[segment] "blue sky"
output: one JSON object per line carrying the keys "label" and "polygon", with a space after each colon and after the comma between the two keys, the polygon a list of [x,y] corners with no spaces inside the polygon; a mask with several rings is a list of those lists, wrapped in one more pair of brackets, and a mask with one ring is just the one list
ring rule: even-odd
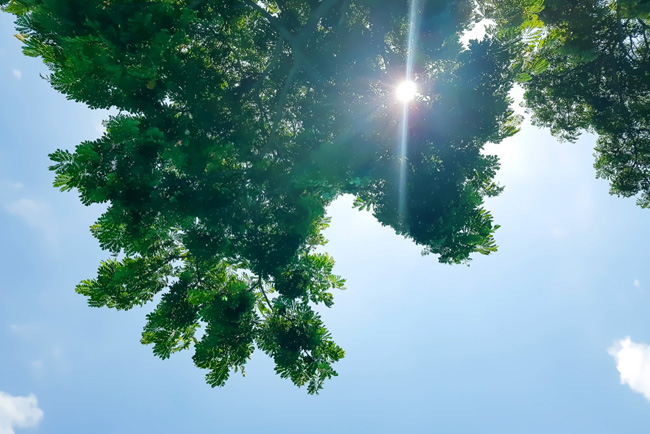
{"label": "blue sky", "polygon": [[84,208],[73,193],[61,193],[53,188],[47,153],[99,136],[104,112],[93,112],[56,94],[38,74],[46,72],[41,61],[22,56],[9,15],[0,13],[0,272],[0,433],[174,433],[179,432],[306,433],[647,433],[650,426],[650,313],[650,269],[647,256],[650,213],[635,206],[634,200],[609,197],[607,181],[595,179],[592,156],[595,137],[585,135],[577,144],[560,144],[545,131],[527,125],[509,141],[487,148],[503,160],[498,179],[507,187],[501,196],[487,202],[501,228],[497,233],[499,252],[487,257],[475,257],[470,267],[439,265],[434,257],[421,257],[419,248],[377,224],[371,216],[351,209],[351,198],[343,197],[332,205],[328,250],[337,260],[336,271],[347,279],[347,290],[335,294],[335,306],[322,314],[337,343],[346,350],[346,358],[335,366],[340,373],[315,397],[274,375],[272,361],[257,352],[247,367],[247,378],[235,374],[224,388],[212,389],[204,383],[204,372],[193,366],[188,352],[163,362],[138,342],[148,307],[125,312],[88,308],[84,298],[74,293],[75,284],[94,275],[99,261],[106,257],[88,231],[102,207]]}

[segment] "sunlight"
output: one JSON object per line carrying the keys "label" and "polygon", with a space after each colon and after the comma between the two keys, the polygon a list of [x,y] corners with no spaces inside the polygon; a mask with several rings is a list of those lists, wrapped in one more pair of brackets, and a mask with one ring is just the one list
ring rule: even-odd
{"label": "sunlight", "polygon": [[403,104],[403,110],[401,124],[400,165],[398,192],[398,213],[402,222],[406,222],[407,200],[407,166],[409,118],[409,102],[413,100],[417,93],[417,87],[412,79],[413,73],[414,51],[416,46],[418,7],[418,0],[411,0],[409,15],[409,27],[407,45],[406,74],[405,79],[397,88],[397,97]]}
{"label": "sunlight", "polygon": [[401,102],[407,103],[411,101],[415,98],[417,91],[416,84],[411,80],[406,80],[398,85],[396,92],[397,97]]}

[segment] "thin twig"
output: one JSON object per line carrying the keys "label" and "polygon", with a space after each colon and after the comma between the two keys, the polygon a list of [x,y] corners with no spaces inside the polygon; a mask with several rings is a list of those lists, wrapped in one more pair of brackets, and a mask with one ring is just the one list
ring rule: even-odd
{"label": "thin twig", "polygon": [[264,287],[260,287],[261,291],[265,298],[270,310],[273,311],[273,307],[263,288]]}
{"label": "thin twig", "polygon": [[281,53],[282,49],[282,39],[283,38],[279,37],[276,43],[273,55],[269,63],[262,73],[260,77],[253,86],[251,90],[253,92],[257,92],[262,84],[264,80],[270,71],[275,68]]}
{"label": "thin twig", "polygon": [[268,305],[270,310],[273,311],[273,306],[268,297],[263,287],[262,281],[262,277],[258,275],[258,282],[251,288],[254,289],[257,287],[260,289]]}

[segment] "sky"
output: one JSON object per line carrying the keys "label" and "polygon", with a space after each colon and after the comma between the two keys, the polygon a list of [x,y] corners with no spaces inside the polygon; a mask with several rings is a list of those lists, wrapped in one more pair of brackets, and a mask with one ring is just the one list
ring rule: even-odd
{"label": "sky", "polygon": [[138,341],[150,305],[125,312],[92,308],[73,290],[78,282],[94,276],[99,262],[110,255],[99,248],[87,229],[102,212],[102,206],[84,207],[74,193],[62,193],[53,188],[47,153],[99,137],[106,112],[91,111],[55,92],[39,75],[47,72],[40,60],[22,56],[9,15],[0,13],[0,274],[0,434],[43,433],[77,434],[210,432],[229,433],[555,433],[647,433],[650,428],[650,275],[647,254],[650,212],[637,207],[634,200],[609,196],[607,181],[596,179],[593,164],[594,136],[584,135],[576,144],[558,143],[548,132],[525,124],[519,134],[485,151],[499,155],[503,164],[497,178],[506,190],[486,204],[501,227],[496,233],[499,251],[491,256],[475,256],[470,266],[439,264],[434,256],[422,256],[418,247],[377,223],[371,215],[351,209],[352,198],[343,196],[331,206],[328,251],[337,261],[335,272],[347,278],[346,290],[335,294],[335,307],[323,312],[323,319],[347,356],[335,366],[340,375],[327,383],[319,396],[311,396],[274,374],[272,360],[257,351],[247,366],[245,378],[235,373],[224,388],[211,389],[204,381],[205,372],[193,366],[190,353],[180,353],[163,362]]}

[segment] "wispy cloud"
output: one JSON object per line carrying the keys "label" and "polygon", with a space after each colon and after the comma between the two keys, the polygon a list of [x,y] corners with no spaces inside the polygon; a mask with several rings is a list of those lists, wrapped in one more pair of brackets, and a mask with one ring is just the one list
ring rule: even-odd
{"label": "wispy cloud", "polygon": [[31,364],[34,374],[37,378],[39,378],[43,377],[45,369],[45,366],[43,360],[33,360]]}
{"label": "wispy cloud", "polygon": [[21,71],[17,69],[12,69],[12,72],[14,76],[18,79],[21,79],[22,75]]}
{"label": "wispy cloud", "polygon": [[53,218],[51,207],[47,203],[25,198],[20,199],[10,203],[5,206],[5,210],[11,214],[21,217],[26,224],[42,231],[47,240],[52,243],[56,241],[58,237]]}
{"label": "wispy cloud", "polygon": [[36,378],[40,378],[47,374],[66,375],[70,370],[70,364],[63,345],[55,339],[56,332],[52,330],[51,326],[41,323],[27,323],[25,324],[9,324],[9,328],[13,336],[31,346],[35,349],[36,358],[30,362],[32,372]]}
{"label": "wispy cloud", "polygon": [[14,428],[25,428],[36,427],[40,422],[44,415],[43,411],[39,408],[36,396],[32,394],[26,397],[18,396],[13,396],[0,391],[0,434],[15,434]]}
{"label": "wispy cloud", "polygon": [[26,187],[25,186],[24,184],[20,182],[3,179],[0,179],[0,194],[5,193],[15,194],[16,190],[20,190]]}
{"label": "wispy cloud", "polygon": [[35,324],[10,324],[9,327],[12,332],[16,335],[25,338],[31,338],[39,332],[39,327]]}
{"label": "wispy cloud", "polygon": [[612,347],[608,349],[608,353],[616,360],[616,367],[620,374],[620,378],[621,384],[627,384],[633,391],[643,394],[646,399],[650,401],[650,346],[642,343],[635,343],[628,337],[615,343]]}
{"label": "wispy cloud", "polygon": [[556,239],[563,239],[567,237],[567,236],[566,232],[562,229],[558,227],[553,227],[551,230],[551,235]]}
{"label": "wispy cloud", "polygon": [[640,281],[639,279],[635,279],[633,282],[633,284],[636,288],[640,288],[641,284],[640,285]]}

